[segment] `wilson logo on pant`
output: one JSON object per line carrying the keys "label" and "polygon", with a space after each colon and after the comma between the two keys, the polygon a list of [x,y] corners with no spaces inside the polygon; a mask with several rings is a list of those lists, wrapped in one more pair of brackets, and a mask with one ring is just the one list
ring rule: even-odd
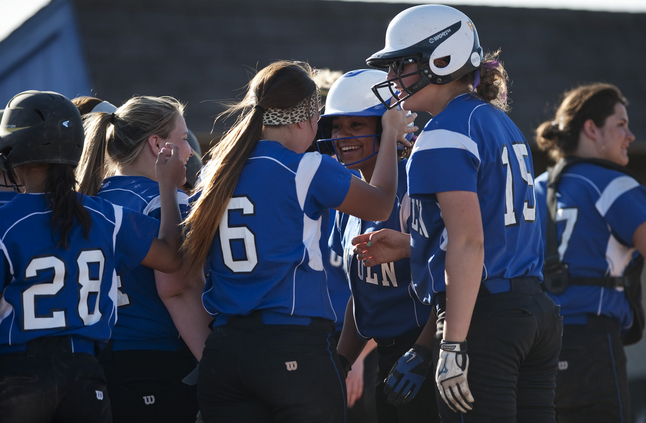
{"label": "wilson logo on pant", "polygon": [[288,371],[293,371],[297,370],[297,362],[295,361],[291,361],[289,362],[285,362],[286,367]]}
{"label": "wilson logo on pant", "polygon": [[99,400],[103,400],[103,392],[98,390],[95,391],[97,399]]}
{"label": "wilson logo on pant", "polygon": [[151,405],[155,403],[155,397],[152,395],[148,396],[144,396],[143,398],[146,405]]}
{"label": "wilson logo on pant", "polygon": [[561,371],[568,369],[568,362],[566,361],[559,361],[558,366],[558,370]]}

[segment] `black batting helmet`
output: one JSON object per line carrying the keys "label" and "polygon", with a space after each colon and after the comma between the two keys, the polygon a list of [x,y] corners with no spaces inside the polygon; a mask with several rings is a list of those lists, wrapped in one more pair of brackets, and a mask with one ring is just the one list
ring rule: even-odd
{"label": "black batting helmet", "polygon": [[80,113],[74,104],[64,96],[55,92],[25,91],[13,97],[6,106],[0,122],[0,166],[3,170],[8,171],[20,165],[31,163],[44,163],[77,165],[82,153],[84,138],[84,133]]}

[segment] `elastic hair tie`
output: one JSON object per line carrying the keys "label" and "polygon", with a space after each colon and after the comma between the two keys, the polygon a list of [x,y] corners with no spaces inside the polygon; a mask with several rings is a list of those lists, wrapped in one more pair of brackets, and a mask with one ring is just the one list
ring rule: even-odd
{"label": "elastic hair tie", "polygon": [[[481,81],[480,73],[480,69],[477,69],[474,76],[473,89],[472,93],[479,85]],[[482,67],[489,69],[496,69],[499,65],[499,61],[495,61],[482,63],[481,66]]]}
{"label": "elastic hair tie", "polygon": [[110,116],[111,116],[110,121],[111,124],[115,125],[117,117],[116,117],[115,113],[111,113]]}
{"label": "elastic hair tie", "polygon": [[257,103],[254,107],[254,109],[258,109],[259,110],[263,113],[266,112],[266,109],[260,105],[258,104]]}

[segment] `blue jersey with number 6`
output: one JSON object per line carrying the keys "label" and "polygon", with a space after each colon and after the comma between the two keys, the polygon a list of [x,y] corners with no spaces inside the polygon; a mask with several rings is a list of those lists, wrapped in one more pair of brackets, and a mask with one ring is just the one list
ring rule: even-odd
{"label": "blue jersey with number 6", "polygon": [[85,239],[81,225],[77,225],[71,230],[68,249],[58,248],[51,232],[51,212],[44,194],[19,194],[0,210],[0,245],[3,255],[0,261],[3,294],[0,300],[0,344],[11,345],[22,344],[40,337],[70,335],[107,343],[116,320],[117,283],[116,272],[134,268],[148,253],[159,226],[156,220],[96,197],[80,196],[82,203],[91,216],[92,224],[89,237]]}
{"label": "blue jersey with number 6", "polygon": [[206,309],[210,314],[247,315],[255,310],[266,310],[281,314],[308,317],[317,317],[336,320],[328,289],[324,261],[328,260],[329,209],[339,206],[346,197],[352,176],[350,171],[330,157],[314,153],[298,154],[273,141],[261,140],[246,163],[214,237],[205,271],[207,278],[203,300]]}
{"label": "blue jersey with number 6", "polygon": [[436,193],[451,191],[467,191],[478,193],[484,233],[484,263],[481,280],[533,276],[542,279],[543,252],[541,248],[541,233],[537,223],[537,214],[534,190],[533,167],[530,149],[521,132],[503,111],[467,93],[452,100],[443,111],[430,120],[416,141],[407,168],[409,195],[411,199],[411,264],[412,276],[418,296],[426,303],[431,303],[435,293],[445,291],[444,264],[448,239]]}

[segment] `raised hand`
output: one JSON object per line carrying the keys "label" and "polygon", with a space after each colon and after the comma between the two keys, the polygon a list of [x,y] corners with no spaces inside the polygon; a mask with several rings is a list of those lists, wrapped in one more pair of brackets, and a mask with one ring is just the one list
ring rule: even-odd
{"label": "raised hand", "polygon": [[384,263],[393,262],[403,258],[410,257],[410,235],[405,233],[389,229],[383,229],[367,234],[363,234],[353,238],[352,243],[355,247],[354,253],[356,254],[358,259],[363,261],[366,268]]}
{"label": "raised hand", "polygon": [[161,186],[171,185],[177,189],[186,183],[186,172],[185,163],[180,156],[178,147],[170,143],[166,143],[164,147],[163,146],[158,154],[155,166],[155,169],[157,180]]}

